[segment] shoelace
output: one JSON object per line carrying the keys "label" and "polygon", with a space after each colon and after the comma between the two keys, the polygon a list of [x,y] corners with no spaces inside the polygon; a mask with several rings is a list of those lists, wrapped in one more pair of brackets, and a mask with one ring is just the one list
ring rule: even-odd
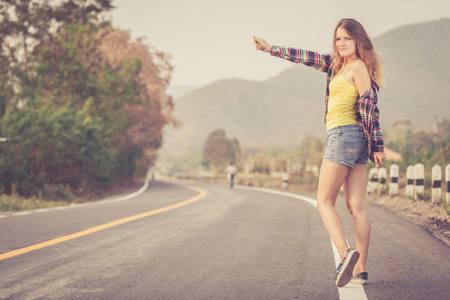
{"label": "shoelace", "polygon": [[336,279],[341,270],[341,266],[342,267],[345,260],[345,256],[344,258],[341,262],[336,269],[335,273],[335,277]]}

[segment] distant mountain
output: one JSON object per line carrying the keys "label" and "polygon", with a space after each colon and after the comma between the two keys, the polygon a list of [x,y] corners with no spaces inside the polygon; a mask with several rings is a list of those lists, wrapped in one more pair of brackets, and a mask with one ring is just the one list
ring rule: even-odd
{"label": "distant mountain", "polygon": [[380,103],[381,117],[385,124],[389,125],[393,120],[409,118],[417,126],[421,127],[434,123],[434,117],[450,116],[449,96],[448,91],[450,87],[450,19],[442,19],[437,21],[406,26],[395,29],[374,39],[374,43],[377,50],[384,62],[387,83],[385,88],[381,90]]}
{"label": "distant mountain", "polygon": [[192,86],[169,86],[168,90],[167,88],[167,93],[175,98],[179,98],[179,97],[183,96],[191,91],[196,89],[198,87]]}
{"label": "distant mountain", "polygon": [[[219,81],[191,91],[183,96],[175,99],[176,115],[184,125],[176,130],[166,130],[164,152],[178,153],[190,148],[201,149],[204,141],[209,133],[218,128],[223,128],[229,137],[238,138],[241,144],[284,144],[288,139],[290,143],[297,143],[307,134],[326,134],[323,122],[326,74],[302,65],[293,65],[293,67],[270,79],[260,82],[232,79]],[[394,120],[409,118],[418,127],[433,124],[435,116],[441,117],[450,115],[449,101],[446,92],[450,86],[450,19],[442,19],[437,21],[405,26],[390,31],[374,39],[374,45],[384,62],[387,85],[381,90],[379,104],[382,125],[387,129]]]}

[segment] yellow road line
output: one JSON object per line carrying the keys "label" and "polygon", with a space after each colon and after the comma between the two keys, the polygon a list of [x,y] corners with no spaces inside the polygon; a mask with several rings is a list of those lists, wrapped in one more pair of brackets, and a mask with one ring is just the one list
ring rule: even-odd
{"label": "yellow road line", "polygon": [[186,205],[194,202],[200,199],[206,195],[206,193],[204,190],[191,186],[185,186],[188,188],[195,191],[199,192],[199,194],[187,200],[165,207],[132,216],[107,223],[97,226],[78,232],[33,245],[5,253],[0,255],[0,260],[2,260],[47,247],[53,245],[91,234],[102,230],[133,221],[147,217],[153,215],[175,209]]}

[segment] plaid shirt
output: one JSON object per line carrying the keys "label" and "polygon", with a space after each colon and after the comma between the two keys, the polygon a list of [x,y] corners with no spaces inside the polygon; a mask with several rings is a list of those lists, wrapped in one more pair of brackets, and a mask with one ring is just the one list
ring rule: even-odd
{"label": "plaid shirt", "polygon": [[[379,91],[379,87],[373,78],[371,84],[371,89],[367,90],[357,101],[358,110],[357,117],[358,124],[363,128],[368,147],[369,155],[370,160],[374,162],[373,152],[384,152],[383,133],[379,124],[379,111],[377,107],[377,102],[378,98],[377,93]],[[327,73],[327,78],[325,102],[325,124],[328,110],[329,90],[330,81],[335,77],[334,64],[335,62],[331,60],[331,55],[323,55],[316,52],[309,51],[302,49],[292,48],[277,46],[272,47],[271,55],[285,59],[295,63],[301,63],[305,65]]]}

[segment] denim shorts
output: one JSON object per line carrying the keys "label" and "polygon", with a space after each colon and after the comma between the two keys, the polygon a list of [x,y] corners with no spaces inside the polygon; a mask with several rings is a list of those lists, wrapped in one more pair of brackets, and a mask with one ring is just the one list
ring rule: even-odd
{"label": "denim shorts", "polygon": [[368,155],[367,142],[366,142],[363,130],[359,125],[348,125],[344,126],[338,126],[327,131],[327,144],[323,159],[325,161],[330,161],[342,164],[352,168],[356,164],[361,164],[366,165],[368,161]]}

